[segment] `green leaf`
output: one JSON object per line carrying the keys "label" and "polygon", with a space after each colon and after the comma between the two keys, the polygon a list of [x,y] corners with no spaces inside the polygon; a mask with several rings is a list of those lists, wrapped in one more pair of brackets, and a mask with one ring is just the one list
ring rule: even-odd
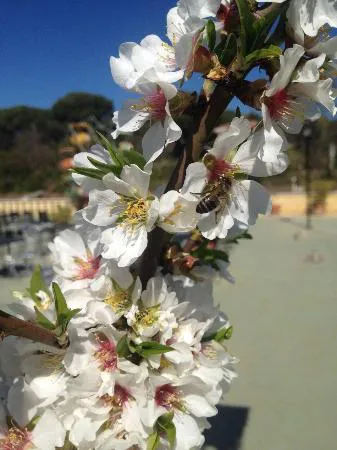
{"label": "green leaf", "polygon": [[75,167],[71,169],[70,168],[70,172],[75,173],[92,178],[100,180],[102,180],[102,179],[105,174],[105,172],[103,172],[100,170],[89,168],[85,168]]}
{"label": "green leaf", "polygon": [[133,164],[137,165],[140,169],[143,169],[146,163],[146,161],[142,154],[134,150],[126,150],[124,151],[123,152],[123,156],[125,161],[127,165]]}
{"label": "green leaf", "polygon": [[157,420],[155,427],[159,434],[165,434],[166,438],[168,440],[171,450],[174,446],[176,441],[176,428],[173,422],[174,413],[173,412],[169,412],[159,417]]}
{"label": "green leaf", "polygon": [[102,134],[100,132],[96,131],[96,132],[100,138],[103,146],[107,149],[110,155],[112,160],[116,165],[116,166],[121,168],[123,167],[125,163],[121,154],[114,144],[110,141]]}
{"label": "green leaf", "polygon": [[251,53],[244,58],[244,63],[247,70],[253,65],[263,60],[278,57],[282,54],[282,51],[280,47],[274,45],[270,45],[268,48],[264,48],[256,50]]}
{"label": "green leaf", "polygon": [[235,0],[239,11],[240,19],[240,39],[242,56],[246,56],[249,51],[251,45],[254,41],[255,35],[253,26],[255,21],[256,21],[255,17],[251,11],[247,0]]}
{"label": "green leaf", "polygon": [[40,291],[46,292],[45,293],[49,296],[51,295],[43,279],[40,265],[36,265],[34,269],[30,282],[30,286],[27,290],[28,293],[35,302],[39,305],[40,305],[41,302],[39,298],[36,294]]}
{"label": "green leaf", "polygon": [[219,61],[223,66],[227,66],[235,57],[237,53],[237,40],[236,36],[232,33],[227,36],[227,38],[222,41],[218,45],[214,50],[218,57]]}
{"label": "green leaf", "polygon": [[156,342],[143,342],[137,346],[136,352],[140,355],[144,357],[146,357],[157,354],[161,354],[169,352],[173,350],[173,348],[168,346],[163,345]]}
{"label": "green leaf", "polygon": [[227,328],[222,328],[219,330],[215,332],[210,335],[207,335],[202,338],[202,342],[206,342],[213,341],[221,342],[224,340],[228,340],[232,337],[233,331],[233,327],[231,326],[226,329]]}
{"label": "green leaf", "polygon": [[117,348],[116,348],[118,356],[126,358],[130,355],[131,351],[130,349],[128,340],[127,335],[124,335],[124,336],[120,338],[117,344]]}
{"label": "green leaf", "polygon": [[[251,47],[251,50],[254,50],[256,47],[261,46],[261,43],[264,43],[269,34],[272,27],[278,17],[285,15],[285,13],[288,7],[287,1],[282,5],[280,4],[278,8],[272,9],[270,13],[262,17],[254,22],[253,27],[255,35],[254,41]],[[285,16],[282,20],[282,16],[280,25],[284,35]],[[273,35],[274,36],[277,31],[275,28]]]}
{"label": "green leaf", "polygon": [[36,314],[36,321],[40,326],[49,330],[55,330],[56,326],[55,324],[54,324],[46,317],[40,312],[36,306],[34,306],[34,307]]}
{"label": "green leaf", "polygon": [[57,283],[53,282],[52,285],[55,303],[55,307],[57,316],[57,326],[56,331],[59,336],[65,333],[70,321],[77,313],[81,311],[81,309],[76,309],[72,310],[68,308],[65,298],[60,288]]}
{"label": "green leaf", "polygon": [[41,416],[42,415],[35,415],[26,426],[25,428],[29,431],[32,431],[35,427],[39,420]]}
{"label": "green leaf", "polygon": [[252,240],[253,238],[253,237],[250,233],[246,232],[245,232],[239,237],[242,239]]}
{"label": "green leaf", "polygon": [[105,173],[106,174],[111,172],[115,174],[115,175],[119,175],[120,174],[120,170],[119,167],[108,164],[103,163],[91,157],[87,157],[87,158],[92,165],[93,165],[99,170]]}
{"label": "green leaf", "polygon": [[67,306],[65,298],[58,284],[54,282],[53,281],[52,286],[55,302],[55,307],[57,315],[58,316],[62,314],[66,314],[69,310]]}
{"label": "green leaf", "polygon": [[208,47],[210,52],[213,52],[215,47],[216,41],[216,31],[214,22],[212,20],[208,20],[206,27],[206,31],[207,37]]}
{"label": "green leaf", "polygon": [[221,260],[227,262],[229,262],[229,257],[227,253],[221,250],[214,249],[213,251],[214,259],[217,260]]}
{"label": "green leaf", "polygon": [[153,433],[149,435],[147,442],[147,450],[156,450],[159,448],[160,442],[160,437],[158,432],[156,431],[153,432]]}

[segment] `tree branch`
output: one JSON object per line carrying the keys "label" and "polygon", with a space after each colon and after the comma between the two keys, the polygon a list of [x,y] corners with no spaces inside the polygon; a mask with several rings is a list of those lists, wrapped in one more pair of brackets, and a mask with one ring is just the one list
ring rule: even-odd
{"label": "tree branch", "polygon": [[[204,145],[207,139],[212,132],[221,115],[227,107],[233,97],[232,91],[227,85],[218,85],[213,93],[208,103],[203,93],[200,97],[196,108],[194,128],[190,137],[187,141],[184,151],[181,154],[165,190],[165,192],[172,190],[178,190],[182,187],[185,177],[186,170],[189,164],[193,162],[198,161],[204,149]],[[156,272],[163,249],[167,243],[170,235],[160,228],[156,227],[148,236],[148,244],[146,249],[142,256],[139,267],[138,273],[144,288],[148,281]]]}
{"label": "tree branch", "polygon": [[54,333],[36,325],[28,321],[25,321],[14,317],[0,310],[0,331],[3,337],[9,336],[9,335],[21,337],[29,339],[36,342],[55,347],[60,348],[60,346]]}
{"label": "tree branch", "polygon": [[273,3],[268,6],[262,9],[256,11],[256,14],[260,17],[264,17],[277,10],[281,9],[282,5],[283,4],[277,3]]}

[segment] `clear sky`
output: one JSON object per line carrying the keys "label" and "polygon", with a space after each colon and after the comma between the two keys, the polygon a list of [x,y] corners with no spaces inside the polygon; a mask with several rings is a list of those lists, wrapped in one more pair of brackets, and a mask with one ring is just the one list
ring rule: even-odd
{"label": "clear sky", "polygon": [[58,98],[71,91],[83,91],[102,94],[114,101],[116,108],[120,106],[121,101],[131,95],[114,84],[110,74],[109,63],[109,55],[117,55],[119,44],[126,41],[138,41],[148,34],[157,34],[164,38],[165,34],[166,12],[176,4],[175,0],[35,0],[3,0],[1,4],[0,25],[0,56],[1,60],[0,81],[0,108],[22,104],[41,107],[50,107]]}

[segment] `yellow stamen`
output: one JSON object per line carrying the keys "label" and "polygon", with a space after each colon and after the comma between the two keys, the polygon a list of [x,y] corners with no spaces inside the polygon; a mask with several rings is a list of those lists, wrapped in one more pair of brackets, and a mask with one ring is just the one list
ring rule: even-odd
{"label": "yellow stamen", "polygon": [[174,220],[172,220],[173,218],[181,212],[182,212],[182,205],[177,201],[174,206],[174,208],[172,212],[167,216],[166,217],[163,222],[172,225],[174,225]]}
{"label": "yellow stamen", "polygon": [[159,306],[152,306],[154,307],[150,307],[138,312],[135,317],[136,323],[135,328],[136,326],[136,329],[149,327],[153,325],[157,322],[158,318],[158,314]]}
{"label": "yellow stamen", "polygon": [[126,311],[129,307],[131,303],[129,294],[128,290],[118,289],[115,290],[111,289],[103,301],[107,304],[116,312],[122,312]]}
{"label": "yellow stamen", "polygon": [[146,223],[149,206],[147,200],[143,198],[138,199],[125,199],[126,207],[122,214],[119,217],[118,221],[122,223],[126,226],[135,227],[141,224]]}

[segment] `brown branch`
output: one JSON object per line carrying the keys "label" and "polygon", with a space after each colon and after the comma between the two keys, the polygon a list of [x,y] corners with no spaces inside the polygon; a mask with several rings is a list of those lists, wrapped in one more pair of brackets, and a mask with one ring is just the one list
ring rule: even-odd
{"label": "brown branch", "polygon": [[274,11],[280,10],[282,6],[282,4],[278,3],[272,3],[272,4],[262,9],[256,11],[255,13],[260,17],[264,17],[268,15]]}
{"label": "brown branch", "polygon": [[55,347],[60,348],[60,346],[54,333],[36,325],[28,321],[25,321],[14,317],[0,310],[0,331],[3,338],[10,335],[15,336],[26,338],[36,342]]}
{"label": "brown branch", "polygon": [[[165,190],[165,192],[172,190],[178,190],[182,187],[188,165],[193,162],[198,161],[204,149],[204,145],[207,139],[212,132],[220,117],[232,99],[233,97],[232,91],[228,86],[222,85],[218,85],[213,93],[208,103],[204,95],[200,96],[198,104],[196,108],[194,129],[188,139],[184,150],[181,154]],[[158,266],[161,254],[164,247],[168,241],[170,235],[160,228],[156,228],[148,235],[148,245],[142,256],[139,267],[138,273],[144,287],[146,286],[147,282],[155,273]]]}

